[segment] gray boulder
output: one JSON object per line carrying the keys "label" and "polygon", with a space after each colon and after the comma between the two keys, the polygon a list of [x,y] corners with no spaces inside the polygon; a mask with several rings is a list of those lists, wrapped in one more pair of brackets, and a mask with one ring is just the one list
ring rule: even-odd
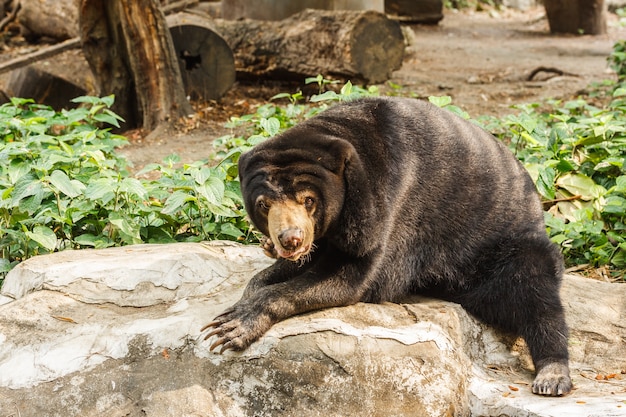
{"label": "gray boulder", "polygon": [[32,258],[12,270],[1,291],[0,306],[0,415],[41,416],[325,416],[626,416],[626,287],[567,275],[562,292],[571,330],[570,345],[575,392],[564,398],[543,398],[531,394],[532,365],[522,343],[477,322],[456,304],[414,297],[401,304],[362,304],[325,310],[291,318],[274,326],[263,338],[242,353],[211,354],[199,328],[238,299],[249,277],[271,262],[258,248],[222,242],[192,244],[144,245],[102,250],[69,251]]}

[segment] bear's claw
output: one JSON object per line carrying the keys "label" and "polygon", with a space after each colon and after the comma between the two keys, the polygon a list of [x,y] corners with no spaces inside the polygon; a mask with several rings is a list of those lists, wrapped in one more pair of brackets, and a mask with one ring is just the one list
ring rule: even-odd
{"label": "bear's claw", "polygon": [[532,385],[532,392],[535,394],[550,396],[563,396],[568,394],[572,390],[573,386],[571,379],[569,375],[569,370],[566,364],[555,362],[547,365],[539,371]]}
{"label": "bear's claw", "polygon": [[279,255],[272,241],[269,237],[264,237],[261,241],[261,247],[263,250],[266,256],[267,256],[274,259],[278,259]]}
{"label": "bear's claw", "polygon": [[241,300],[239,302],[219,315],[211,322],[204,326],[201,331],[212,329],[204,338],[204,341],[214,336],[218,337],[216,341],[210,346],[210,352],[221,346],[219,353],[223,353],[227,350],[241,351],[257,340],[271,327],[272,323],[265,315],[256,313],[249,300]]}

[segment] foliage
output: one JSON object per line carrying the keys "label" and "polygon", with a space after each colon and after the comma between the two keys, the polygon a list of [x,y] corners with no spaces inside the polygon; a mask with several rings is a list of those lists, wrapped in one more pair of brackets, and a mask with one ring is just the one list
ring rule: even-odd
{"label": "foliage", "polygon": [[612,274],[623,278],[626,265],[626,90],[617,87],[613,92],[614,98],[604,109],[597,108],[581,99],[561,103],[557,101],[551,102],[548,109],[541,110],[539,105],[518,106],[519,114],[509,116],[499,121],[492,120],[488,128],[492,130],[499,130],[499,136],[508,143],[536,181],[537,188],[544,200],[545,214],[548,231],[553,241],[561,246],[568,265],[588,264],[593,267],[606,266],[612,269]]}
{"label": "foliage", "polygon": [[[115,151],[127,140],[101,127],[104,122],[117,127],[119,117],[109,110],[113,98],[82,97],[76,100],[83,105],[76,109],[57,112],[28,100],[16,99],[0,107],[0,124],[3,140],[0,144],[0,249],[2,253],[0,271],[7,271],[16,263],[30,256],[57,250],[132,244],[221,239],[255,242],[258,237],[247,222],[238,183],[237,161],[242,152],[316,114],[335,102],[379,94],[378,89],[354,86],[349,82],[341,86],[318,75],[306,81],[318,85],[320,91],[306,102],[301,92],[278,94],[251,114],[231,118],[227,125],[234,133],[215,139],[216,161],[202,161],[182,165],[174,154],[160,164],[151,164],[132,177],[127,170],[128,162]],[[516,106],[518,113],[501,119],[487,118],[477,121],[508,144],[531,173],[544,200],[548,230],[552,240],[561,246],[568,265],[588,264],[595,267],[607,266],[614,276],[623,276],[626,269],[626,89],[612,84],[610,104],[601,109],[581,100]],[[450,97],[429,97],[431,102],[469,120],[469,115],[451,102]],[[619,65],[625,58],[616,46],[611,65]]]}
{"label": "foliage", "polygon": [[250,239],[248,223],[243,220],[241,198],[232,165],[227,164],[211,167],[201,162],[174,168],[175,157],[162,164],[149,166],[141,174],[151,170],[158,174],[158,178],[149,180],[131,176],[127,169],[128,162],[116,152],[116,148],[127,143],[126,139],[100,127],[103,122],[118,127],[119,117],[109,110],[114,98],[81,97],[73,101],[84,104],[76,109],[55,112],[49,107],[33,104],[32,100],[16,99],[0,107],[0,131],[3,139],[0,144],[0,272],[5,272],[18,262],[34,255],[65,249],[97,248],[146,242],[165,242],[222,238],[243,240]]}
{"label": "foliage", "polygon": [[274,104],[267,104],[260,106],[254,114],[250,114],[239,117],[231,117],[226,127],[239,131],[243,130],[244,134],[235,135],[231,134],[220,137],[213,143],[219,150],[217,154],[218,159],[230,164],[236,163],[240,154],[250,149],[255,145],[293,126],[299,122],[315,115],[329,107],[328,103],[351,100],[361,97],[379,95],[378,88],[374,86],[366,89],[362,87],[352,85],[350,81],[346,82],[338,92],[326,88],[336,85],[337,82],[326,79],[321,75],[305,79],[305,84],[318,84],[319,94],[313,95],[309,100],[313,105],[300,102],[305,98],[300,91],[293,94],[281,93],[272,97],[271,101],[287,99],[289,103],[285,106]]}

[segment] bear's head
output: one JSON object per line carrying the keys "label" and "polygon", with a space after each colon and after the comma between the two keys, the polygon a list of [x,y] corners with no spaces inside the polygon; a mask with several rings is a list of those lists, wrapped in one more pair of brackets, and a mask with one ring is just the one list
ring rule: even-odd
{"label": "bear's head", "polygon": [[296,261],[309,254],[314,247],[314,242],[323,237],[331,230],[335,228],[344,207],[346,190],[345,169],[354,151],[352,145],[331,135],[325,135],[318,132],[310,132],[296,127],[279,136],[268,140],[242,155],[239,161],[239,174],[242,193],[247,212],[254,225],[273,242],[276,255],[289,260]]}

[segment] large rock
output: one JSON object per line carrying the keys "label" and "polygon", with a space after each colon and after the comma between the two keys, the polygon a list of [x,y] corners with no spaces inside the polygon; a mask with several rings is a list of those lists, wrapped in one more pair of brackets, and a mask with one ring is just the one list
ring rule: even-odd
{"label": "large rock", "polygon": [[261,340],[242,353],[212,354],[199,329],[238,298],[251,274],[269,264],[257,248],[222,242],[207,244],[143,245],[114,249],[60,253],[37,257],[20,264],[5,280],[0,309],[0,415],[45,416],[315,416],[319,415],[452,416],[626,416],[626,286],[599,282],[573,276],[566,277],[563,292],[571,333],[572,372],[576,390],[565,398],[544,398],[532,395],[529,386],[532,378],[523,344],[503,336],[468,316],[457,304],[414,298],[402,304],[364,304],[325,310],[292,318],[274,326]]}

